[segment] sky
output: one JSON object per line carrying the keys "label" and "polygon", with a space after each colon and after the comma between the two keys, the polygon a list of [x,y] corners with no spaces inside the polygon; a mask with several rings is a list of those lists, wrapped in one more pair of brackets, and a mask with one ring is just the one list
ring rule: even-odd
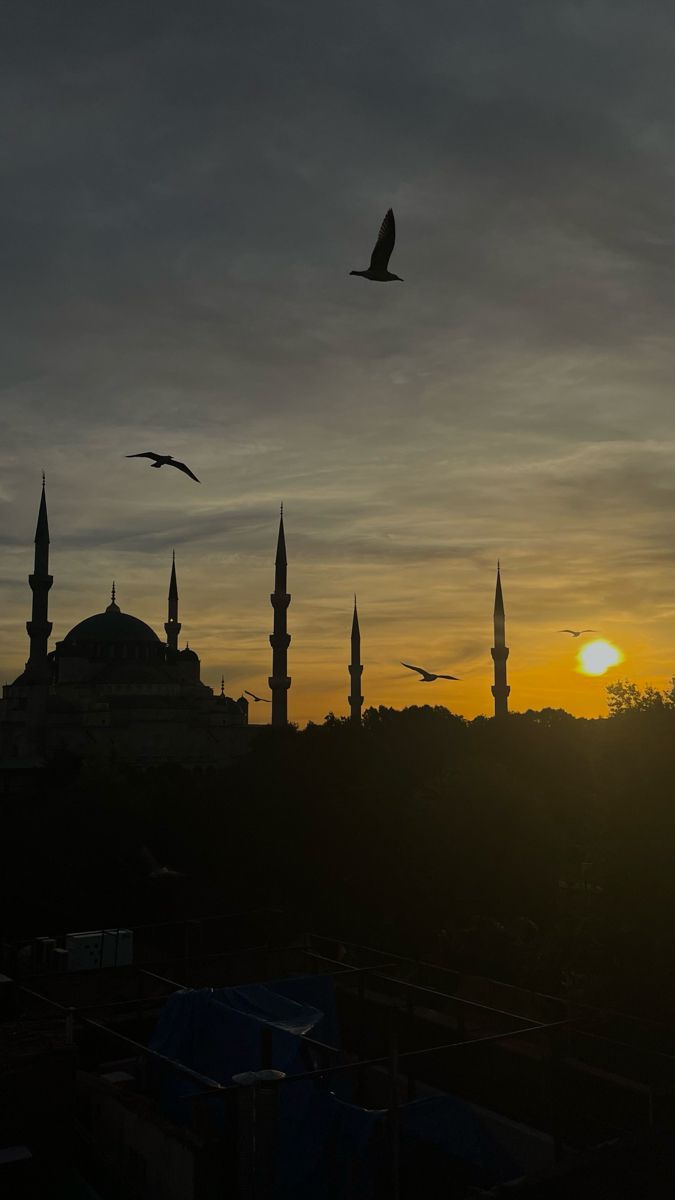
{"label": "sky", "polygon": [[[211,3],[206,0],[155,3],[7,0],[0,60],[0,681],[15,679],[27,657],[28,584],[42,468],[46,471],[51,540],[53,646],[79,620],[106,607],[114,577],[119,605],[163,632],[172,548],[176,549],[182,635],[201,656],[203,681],[236,697],[245,688],[264,693],[271,665],[273,563],[280,501],[284,503],[289,569],[289,717],[299,723],[346,711],[352,595],[358,593],[366,704],[443,703],[468,717],[490,712],[492,620],[496,559],[502,562],[512,708],[564,707],[578,715],[605,714],[605,685],[617,676],[665,688],[675,670],[674,190],[675,22],[670,4],[648,0],[465,0]],[[592,627],[623,650],[624,663],[602,678],[575,671],[577,645],[558,629]],[[387,207],[396,213],[397,242],[390,266],[405,282],[381,285],[348,275],[365,266]],[[185,460],[202,483],[176,472],[123,456],[149,448]],[[400,659],[461,676],[461,682],[424,685],[400,666]]]}

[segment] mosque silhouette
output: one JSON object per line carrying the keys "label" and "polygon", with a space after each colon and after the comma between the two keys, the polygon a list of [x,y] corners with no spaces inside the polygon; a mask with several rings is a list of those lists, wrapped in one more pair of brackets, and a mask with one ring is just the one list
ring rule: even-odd
{"label": "mosque silhouette", "polygon": [[[201,770],[224,765],[249,747],[252,728],[249,724],[247,698],[216,694],[200,680],[200,660],[194,649],[177,647],[181,629],[175,554],[171,566],[164,642],[146,622],[121,610],[113,583],[111,598],[105,610],[79,621],[51,651],[47,648],[52,629],[47,605],[53,578],[49,573],[49,528],[44,477],[35,537],[34,571],[29,577],[33,608],[27,627],[30,650],[24,671],[12,684],[4,685],[0,709],[0,757],[3,765],[39,765],[64,752],[101,763],[126,762],[145,767],[167,762]],[[273,610],[272,672],[269,678],[272,728],[284,728],[288,722],[288,693],[291,686],[287,658],[291,639],[286,626],[291,597],[287,590],[287,559],[282,508],[275,559],[275,583],[270,599]],[[494,612],[494,685],[492,689],[496,719],[508,714],[507,657],[504,605],[498,564]],[[355,598],[352,622],[349,702],[351,724],[360,725],[363,702],[360,628]]]}

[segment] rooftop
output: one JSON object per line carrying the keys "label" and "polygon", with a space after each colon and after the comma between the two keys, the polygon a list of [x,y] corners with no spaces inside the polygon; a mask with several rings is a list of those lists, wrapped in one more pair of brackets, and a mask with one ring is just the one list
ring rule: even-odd
{"label": "rooftop", "polygon": [[[129,931],[134,954],[126,966],[104,966],[104,951],[92,970],[68,970],[56,938],[61,974],[45,967],[45,938],[15,949],[14,966],[21,976],[26,1017],[59,1016],[68,1027],[94,1091],[117,1089],[121,1102],[155,1118],[184,1140],[187,1131],[227,1157],[229,1142],[221,1143],[222,1129],[240,1120],[238,1071],[281,1067],[283,1076],[251,1078],[252,1090],[273,1086],[290,1104],[298,1082],[310,1087],[318,1105],[345,1104],[362,1132],[374,1124],[398,1139],[397,1162],[403,1178],[413,1158],[431,1172],[451,1169],[472,1186],[501,1186],[509,1175],[532,1179],[570,1166],[609,1141],[646,1136],[668,1126],[675,1116],[675,1028],[595,1009],[427,963],[294,929],[282,913],[265,911],[145,926]],[[207,1022],[200,1019],[199,1055],[192,1039],[157,1041],[163,1013],[173,1006],[168,1028],[189,1018],[190,1006],[205,1004],[218,1015],[211,1052]],[[289,1050],[274,1032],[289,1026],[268,1008],[300,1001],[324,1020],[303,1032],[293,1029],[293,1061],[279,1058]],[[459,1122],[480,1160],[459,1168],[460,1148],[453,1142]],[[249,1049],[239,1063],[243,1027]],[[388,1156],[382,1170],[393,1168]]]}

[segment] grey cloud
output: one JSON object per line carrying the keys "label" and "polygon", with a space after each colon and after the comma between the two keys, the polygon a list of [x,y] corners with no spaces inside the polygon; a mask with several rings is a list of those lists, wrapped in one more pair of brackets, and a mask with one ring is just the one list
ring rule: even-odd
{"label": "grey cloud", "polygon": [[[87,571],[79,602],[95,602],[111,570],[125,571],[136,603],[161,608],[166,555],[177,546],[200,601],[209,656],[218,637],[217,607],[228,601],[231,626],[253,607],[263,627],[277,504],[287,501],[297,619],[320,597],[367,586],[384,637],[411,618],[458,622],[470,646],[478,593],[488,618],[494,558],[506,558],[513,621],[547,620],[556,607],[618,605],[614,572],[625,573],[621,604],[644,616],[667,606],[670,547],[674,277],[672,16],[661,2],[622,0],[452,3],[344,5],[285,3],[93,6],[74,0],[62,5],[11,3],[0,84],[3,140],[0,443],[4,579],[28,573],[40,468],[46,466],[63,620],[76,615],[75,572]],[[380,290],[346,274],[364,263],[387,204],[396,209],[399,233],[394,263],[407,283]],[[191,463],[204,484],[190,489],[122,456],[144,448],[164,448]],[[18,631],[26,615],[17,586],[6,592]],[[330,609],[321,637],[340,626]]]}

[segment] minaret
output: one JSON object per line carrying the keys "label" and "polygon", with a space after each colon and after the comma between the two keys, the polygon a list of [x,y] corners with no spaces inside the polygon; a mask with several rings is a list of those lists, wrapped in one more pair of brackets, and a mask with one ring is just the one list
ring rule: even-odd
{"label": "minaret", "polygon": [[49,532],[45,488],[45,477],[43,472],[42,481],[42,490],[35,537],[34,572],[29,577],[29,582],[32,593],[32,615],[26,626],[30,642],[29,659],[26,665],[25,678],[28,683],[44,683],[49,682],[48,641],[53,625],[48,619],[48,594],[54,579],[49,573]]}
{"label": "minaret", "polygon": [[270,598],[274,613],[274,630],[269,640],[273,650],[272,674],[267,681],[272,692],[272,726],[284,728],[287,724],[287,693],[292,681],[287,674],[287,650],[291,640],[290,636],[287,632],[287,611],[291,598],[286,590],[287,582],[287,565],[282,504],[275,562],[275,588]]}
{"label": "minaret", "polygon": [[349,672],[351,679],[351,690],[348,698],[350,706],[352,724],[361,727],[361,707],[363,703],[363,697],[361,693],[361,678],[363,670],[360,660],[360,633],[356,601],[355,595],[351,637],[351,662],[349,666]]}
{"label": "minaret", "polygon": [[170,651],[176,652],[178,649],[178,638],[181,628],[181,624],[178,620],[178,594],[175,564],[175,551],[173,551],[172,565],[168,597],[168,619],[164,626],[167,637],[167,645]]}
{"label": "minaret", "polygon": [[508,697],[511,689],[507,684],[506,662],[509,655],[509,649],[506,645],[505,638],[505,617],[500,574],[500,566],[498,561],[494,611],[494,645],[490,651],[494,662],[494,685],[491,689],[494,698],[495,712],[495,718],[504,718],[508,713]]}

